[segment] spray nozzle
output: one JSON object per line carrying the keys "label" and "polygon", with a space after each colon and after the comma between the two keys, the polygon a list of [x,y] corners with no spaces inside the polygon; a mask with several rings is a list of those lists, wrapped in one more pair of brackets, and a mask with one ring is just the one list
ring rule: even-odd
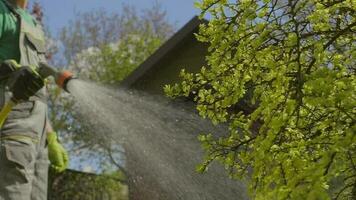
{"label": "spray nozzle", "polygon": [[69,91],[67,89],[67,84],[69,81],[69,80],[73,79],[73,74],[69,71],[63,71],[59,73],[58,72],[58,77],[56,79],[56,84],[60,87],[67,91],[68,93]]}
{"label": "spray nozzle", "polygon": [[67,88],[67,84],[69,81],[69,80],[73,79],[74,76],[73,75],[70,71],[64,70],[66,71],[59,71],[53,67],[45,63],[41,63],[43,62],[39,63],[39,74],[40,74],[42,78],[46,78],[50,76],[53,76],[57,85],[61,88],[68,92]]}

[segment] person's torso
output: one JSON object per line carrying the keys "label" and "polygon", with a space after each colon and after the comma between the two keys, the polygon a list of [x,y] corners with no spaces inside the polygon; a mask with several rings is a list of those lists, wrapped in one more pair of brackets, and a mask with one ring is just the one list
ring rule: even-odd
{"label": "person's torso", "polygon": [[[3,0],[0,0],[0,18],[1,22],[0,23],[3,26],[0,26],[0,61],[8,59],[12,59],[20,62],[21,53],[20,50],[20,36],[21,28],[20,23],[17,16],[10,10]],[[37,25],[36,21],[33,18],[28,12],[20,8],[14,8],[21,18],[23,23],[32,28],[35,28]]]}
{"label": "person's torso", "polygon": [[[0,59],[12,59],[17,60],[20,65],[27,66],[38,67],[39,62],[45,62],[45,46],[44,33],[41,24],[36,22],[32,16],[23,9],[15,8],[5,0],[0,0],[1,12],[2,12],[3,24],[0,36]],[[46,117],[46,100],[47,102],[45,86],[43,88],[27,101],[20,103],[14,107],[7,118],[3,127],[1,127],[1,132],[2,136],[17,134],[33,137],[31,138],[41,138],[41,134],[39,134],[43,128],[43,124]],[[10,100],[11,95],[6,83],[2,82],[0,85],[0,107],[3,107],[4,103]]]}

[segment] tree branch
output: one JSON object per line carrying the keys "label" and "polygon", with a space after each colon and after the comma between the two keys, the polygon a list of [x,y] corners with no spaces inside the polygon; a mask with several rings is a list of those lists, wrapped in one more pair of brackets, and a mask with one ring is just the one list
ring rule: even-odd
{"label": "tree branch", "polygon": [[[350,30],[354,27],[356,26],[356,20],[355,22],[349,25],[344,29],[343,29],[340,31],[326,43],[323,47],[324,51],[325,50],[334,42],[341,36],[345,33]],[[308,74],[310,74],[312,66],[315,64],[316,60],[313,56],[313,59],[309,65],[308,66],[306,72]]]}

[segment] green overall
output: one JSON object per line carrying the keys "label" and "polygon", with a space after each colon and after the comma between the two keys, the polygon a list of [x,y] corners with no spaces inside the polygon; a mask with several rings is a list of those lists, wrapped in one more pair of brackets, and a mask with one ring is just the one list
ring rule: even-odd
{"label": "green overall", "polygon": [[[46,145],[46,138],[45,127],[47,119],[46,90],[43,87],[37,94],[28,101],[21,103],[14,107],[0,131],[0,200],[38,200],[47,199],[47,181],[49,161]],[[19,30],[19,44],[9,44],[14,45],[19,48],[20,54],[20,65],[24,66],[27,65],[38,67],[38,61],[45,61],[45,48],[44,35],[40,23],[34,22],[35,26],[27,23],[22,18],[18,10],[11,5],[5,0],[0,0],[0,4],[5,4],[10,14],[17,23]],[[10,94],[7,88],[7,81],[0,83],[0,106],[2,107],[6,101],[10,99]],[[9,60],[15,58],[5,58]]]}

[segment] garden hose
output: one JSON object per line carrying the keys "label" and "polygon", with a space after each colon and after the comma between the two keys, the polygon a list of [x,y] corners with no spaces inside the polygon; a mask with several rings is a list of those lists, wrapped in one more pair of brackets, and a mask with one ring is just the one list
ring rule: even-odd
{"label": "garden hose", "polygon": [[3,124],[5,121],[8,115],[11,112],[12,108],[17,104],[13,101],[11,100],[6,103],[5,104],[1,110],[0,115],[0,128],[2,128]]}

